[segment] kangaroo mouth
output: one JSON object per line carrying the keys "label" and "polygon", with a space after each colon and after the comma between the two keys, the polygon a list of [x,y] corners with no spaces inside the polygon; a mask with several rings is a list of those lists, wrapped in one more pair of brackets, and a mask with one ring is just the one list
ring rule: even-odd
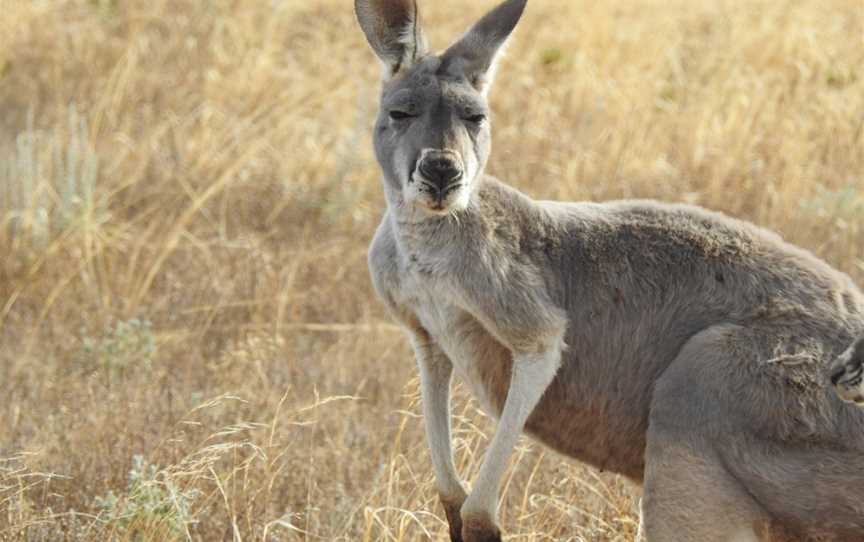
{"label": "kangaroo mouth", "polygon": [[466,189],[467,183],[462,179],[444,186],[440,186],[425,177],[419,170],[415,169],[411,176],[411,184],[413,184],[417,194],[416,203],[432,213],[442,215],[450,213],[453,209],[454,205],[458,206],[458,202],[462,199],[460,196],[462,191]]}
{"label": "kangaroo mouth", "polygon": [[434,201],[433,208],[444,208],[446,203],[450,196],[463,187],[463,183],[455,183],[455,184],[448,186],[443,189],[434,189]]}
{"label": "kangaroo mouth", "polygon": [[465,184],[457,183],[443,189],[439,189],[432,187],[426,192],[425,205],[428,209],[438,214],[444,214],[451,211],[454,203],[457,199],[458,194]]}

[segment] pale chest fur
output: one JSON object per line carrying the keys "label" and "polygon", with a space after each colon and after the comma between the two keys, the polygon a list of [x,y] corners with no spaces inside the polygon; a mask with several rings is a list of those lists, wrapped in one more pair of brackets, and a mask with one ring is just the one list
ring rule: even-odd
{"label": "pale chest fur", "polygon": [[444,279],[430,276],[409,264],[400,273],[399,289],[394,293],[394,300],[412,312],[433,340],[451,360],[458,378],[464,382],[486,413],[497,417],[507,390],[500,385],[509,378],[510,354],[483,327],[479,322],[460,306],[458,292]]}

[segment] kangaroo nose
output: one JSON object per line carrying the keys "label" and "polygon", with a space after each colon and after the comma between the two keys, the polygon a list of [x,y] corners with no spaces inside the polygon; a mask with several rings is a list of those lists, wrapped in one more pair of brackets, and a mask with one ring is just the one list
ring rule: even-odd
{"label": "kangaroo nose", "polygon": [[445,156],[437,156],[431,155],[423,159],[419,166],[420,173],[429,181],[433,183],[439,190],[443,190],[460,179],[463,173],[460,166],[451,157]]}

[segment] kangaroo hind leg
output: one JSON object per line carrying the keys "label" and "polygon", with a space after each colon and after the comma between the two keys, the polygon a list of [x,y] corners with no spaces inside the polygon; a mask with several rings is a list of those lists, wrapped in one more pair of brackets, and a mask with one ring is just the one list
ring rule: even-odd
{"label": "kangaroo hind leg", "polygon": [[725,353],[729,339],[740,329],[733,326],[719,326],[699,333],[688,341],[658,381],[654,390],[646,446],[641,531],[643,542],[760,542],[769,540],[761,535],[762,525],[769,523],[770,517],[729,469],[718,452],[724,441],[737,436],[727,434],[734,418],[727,413],[721,388],[729,383],[732,361]]}
{"label": "kangaroo hind leg", "polygon": [[642,521],[640,530],[643,542],[691,541],[710,542],[768,542],[761,533],[768,519],[764,512],[707,447],[684,436],[661,431],[649,431],[647,448],[643,498],[641,505]]}

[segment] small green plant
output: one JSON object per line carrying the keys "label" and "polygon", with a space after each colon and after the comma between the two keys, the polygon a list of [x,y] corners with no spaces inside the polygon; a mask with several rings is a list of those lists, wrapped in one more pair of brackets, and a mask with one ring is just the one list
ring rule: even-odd
{"label": "small green plant", "polygon": [[33,110],[29,112],[26,130],[17,136],[13,145],[7,148],[0,148],[0,225],[17,237],[25,237],[35,245],[45,245],[54,236],[74,226],[83,229],[91,229],[107,220],[104,202],[96,197],[96,187],[99,174],[99,161],[86,119],[79,114],[74,106],[69,107],[67,125],[46,131],[36,129]]}
{"label": "small green plant", "polygon": [[117,0],[89,0],[89,4],[100,11],[104,15],[111,15],[115,13],[117,8]]}
{"label": "small green plant", "polygon": [[548,48],[541,51],[540,56],[540,62],[542,65],[547,67],[561,64],[565,58],[565,54],[563,50],[556,47]]}
{"label": "small green plant", "polygon": [[837,89],[841,89],[853,84],[858,80],[857,75],[852,68],[846,68],[838,66],[833,66],[828,69],[825,78],[828,86]]}
{"label": "small green plant", "polygon": [[819,186],[815,195],[800,202],[801,208],[820,217],[828,217],[836,220],[855,221],[864,220],[864,194],[854,186],[848,186],[834,190]]}
{"label": "small green plant", "polygon": [[107,326],[101,337],[97,338],[86,336],[82,337],[82,357],[85,365],[92,366],[105,373],[110,378],[121,377],[135,367],[150,368],[156,353],[156,344],[151,324],[148,320],[131,319]]}
{"label": "small green plant", "polygon": [[11,71],[12,65],[11,61],[1,56],[0,57],[0,80],[4,77]]}
{"label": "small green plant", "polygon": [[101,497],[95,498],[95,504],[100,510],[99,517],[106,522],[106,526],[128,536],[132,536],[165,532],[178,538],[189,538],[187,528],[193,521],[192,506],[200,493],[195,489],[180,489],[166,471],[162,471],[155,465],[148,463],[142,455],[135,455],[129,475],[126,493],[119,496],[112,491]]}

